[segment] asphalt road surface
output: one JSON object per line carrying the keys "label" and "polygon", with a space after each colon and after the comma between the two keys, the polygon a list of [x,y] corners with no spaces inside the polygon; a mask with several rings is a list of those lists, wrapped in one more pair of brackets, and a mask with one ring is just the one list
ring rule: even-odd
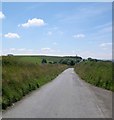
{"label": "asphalt road surface", "polygon": [[55,79],[51,82],[45,85],[39,89],[32,92],[26,96],[20,101],[16,103],[11,107],[10,107],[5,111],[3,113],[3,118],[112,118],[112,92],[99,88],[93,86],[85,82],[79,78],[77,74],[76,75],[73,68],[69,68],[62,73]]}

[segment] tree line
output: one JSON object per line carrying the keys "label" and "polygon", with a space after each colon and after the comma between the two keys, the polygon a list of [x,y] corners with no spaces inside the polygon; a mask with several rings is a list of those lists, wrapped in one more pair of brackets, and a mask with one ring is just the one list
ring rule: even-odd
{"label": "tree line", "polygon": [[76,56],[65,56],[67,57],[63,57],[58,61],[47,61],[46,59],[42,59],[41,63],[44,64],[48,64],[46,63],[51,64],[64,64],[73,66],[74,65],[82,61],[82,57]]}
{"label": "tree line", "polygon": [[77,56],[67,56],[63,57],[60,57],[62,58],[58,61],[59,60],[55,61],[47,61],[46,59],[42,59],[42,62],[40,63],[45,64],[62,64],[71,65],[72,66],[81,62],[84,61],[91,62],[92,61],[96,62],[101,61],[103,60],[94,59],[90,57],[86,59],[81,58],[83,57]]}

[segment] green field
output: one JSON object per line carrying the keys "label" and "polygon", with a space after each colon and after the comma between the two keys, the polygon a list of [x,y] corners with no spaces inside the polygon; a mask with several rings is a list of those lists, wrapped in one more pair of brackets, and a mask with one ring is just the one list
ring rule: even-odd
{"label": "green field", "polygon": [[28,57],[28,60],[27,57],[19,57],[9,56],[11,57],[6,56],[2,58],[2,108],[4,109],[8,106],[9,106],[14,102],[18,101],[19,100],[25,95],[31,91],[36,89],[43,85],[52,80],[59,74],[64,70],[68,67],[66,65],[58,64],[36,64],[37,60],[39,63],[39,58],[35,57]]}
{"label": "green field", "polygon": [[[12,57],[18,58],[19,61],[24,62],[33,63],[37,64],[41,64],[42,60],[42,59],[46,59],[48,63],[50,62],[54,63],[54,62],[58,63],[62,60],[67,62],[73,60],[74,61],[79,60],[79,61],[82,59],[78,58],[78,55],[76,59],[76,56],[72,57],[74,56],[66,56],[62,57],[56,56],[14,56]],[[65,64],[66,64],[66,63],[65,62]]]}
{"label": "green field", "polygon": [[62,57],[52,56],[17,56],[21,62],[22,61],[34,63],[41,64],[42,60],[42,59],[46,59],[48,63],[49,62],[53,62],[51,61],[55,62],[59,62],[60,60],[61,58],[62,60]]}
{"label": "green field", "polygon": [[34,57],[28,56],[19,56],[21,57],[17,56],[17,59],[18,57],[20,61],[24,62],[28,62],[31,63],[29,62],[34,63],[40,64],[42,60],[42,58],[41,57],[33,56]]}
{"label": "green field", "polygon": [[84,61],[86,62],[82,62],[76,65],[75,68],[76,73],[78,73],[78,74],[81,78],[87,82],[99,87],[105,88],[105,89],[114,91],[114,88],[112,80],[112,62],[110,61],[111,62],[107,61],[96,61],[98,62],[90,61]]}

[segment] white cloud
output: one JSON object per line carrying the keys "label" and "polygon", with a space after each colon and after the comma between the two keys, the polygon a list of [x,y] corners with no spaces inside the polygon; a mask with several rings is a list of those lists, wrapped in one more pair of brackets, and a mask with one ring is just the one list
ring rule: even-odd
{"label": "white cloud", "polygon": [[20,51],[25,51],[27,49],[25,48],[21,48],[16,50]]}
{"label": "white cloud", "polygon": [[2,12],[1,10],[0,13],[0,19],[6,18],[5,17],[5,16]]}
{"label": "white cloud", "polygon": [[50,36],[51,34],[52,36],[52,32],[50,31],[46,34]]}
{"label": "white cloud", "polygon": [[107,60],[112,58],[112,52],[107,52],[109,51],[105,52],[100,52],[86,51],[80,51],[79,54],[81,56],[84,58],[93,57],[91,58],[100,59],[106,59]]}
{"label": "white cloud", "polygon": [[16,33],[8,33],[4,35],[4,37],[9,38],[20,38],[20,36]]}
{"label": "white cloud", "polygon": [[112,46],[112,43],[104,43],[100,44],[101,47],[105,47]]}
{"label": "white cloud", "polygon": [[55,54],[55,50],[47,47],[48,48],[41,48],[40,53],[41,55],[41,53],[44,54]]}
{"label": "white cloud", "polygon": [[17,50],[15,49],[17,48],[11,48],[8,50],[13,51]]}
{"label": "white cloud", "polygon": [[20,36],[16,33],[8,33],[4,35],[4,37],[9,38],[20,38]]}
{"label": "white cloud", "polygon": [[2,52],[3,55],[6,55],[10,53],[16,55],[35,55],[39,52],[36,50],[23,48],[9,48],[7,49],[3,49]]}
{"label": "white cloud", "polygon": [[34,19],[30,19],[25,23],[20,25],[19,23],[18,27],[20,27],[20,26],[24,27],[29,28],[27,27],[37,26],[38,27],[46,25],[45,24],[44,20],[42,19],[32,18]]}
{"label": "white cloud", "polygon": [[100,46],[103,50],[110,51],[111,53],[112,49],[112,43],[104,43],[100,44]]}
{"label": "white cloud", "polygon": [[52,49],[50,48],[41,48],[41,51],[50,51]]}
{"label": "white cloud", "polygon": [[75,38],[85,38],[85,35],[83,34],[77,34],[72,36]]}

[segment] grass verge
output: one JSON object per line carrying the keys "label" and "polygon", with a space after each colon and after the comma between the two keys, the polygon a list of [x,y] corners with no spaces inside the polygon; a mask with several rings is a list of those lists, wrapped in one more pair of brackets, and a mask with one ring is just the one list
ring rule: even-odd
{"label": "grass verge", "polygon": [[2,109],[5,109],[13,103],[19,100],[24,96],[31,91],[36,89],[43,85],[52,80],[59,74],[67,68],[67,66],[65,65],[53,64],[55,65],[50,64],[46,64],[42,65],[38,64],[23,62],[19,61],[17,57],[9,57],[7,56],[2,58]]}
{"label": "grass verge", "polygon": [[112,78],[112,62],[100,61],[96,62],[92,61],[85,61],[87,62],[82,62],[76,65],[75,68],[76,73],[84,80],[87,82],[92,84],[96,86],[104,88],[108,90],[114,91],[114,88]]}

